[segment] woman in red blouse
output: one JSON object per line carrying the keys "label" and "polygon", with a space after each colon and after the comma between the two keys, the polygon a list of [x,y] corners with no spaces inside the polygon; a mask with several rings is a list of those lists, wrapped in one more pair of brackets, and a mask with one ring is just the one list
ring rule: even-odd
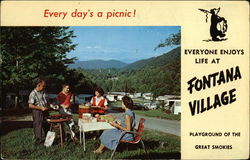
{"label": "woman in red blouse", "polygon": [[102,115],[106,113],[104,112],[108,110],[108,103],[107,99],[103,97],[104,93],[103,89],[99,87],[95,90],[95,95],[96,96],[92,97],[90,104],[91,102],[91,106],[92,114],[98,114]]}

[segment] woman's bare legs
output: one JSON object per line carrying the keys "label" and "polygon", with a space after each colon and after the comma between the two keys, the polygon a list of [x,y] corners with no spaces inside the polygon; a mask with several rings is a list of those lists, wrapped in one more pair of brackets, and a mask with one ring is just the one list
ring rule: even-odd
{"label": "woman's bare legs", "polygon": [[102,153],[104,150],[105,146],[102,144],[101,143],[97,150],[94,151],[94,153]]}

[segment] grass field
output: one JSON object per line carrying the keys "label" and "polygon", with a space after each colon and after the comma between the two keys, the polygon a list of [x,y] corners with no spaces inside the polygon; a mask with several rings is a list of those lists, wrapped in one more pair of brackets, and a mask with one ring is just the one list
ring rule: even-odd
{"label": "grass field", "polygon": [[176,120],[181,120],[181,115],[175,115],[171,113],[166,113],[161,110],[157,109],[155,110],[150,110],[144,111],[134,110],[134,112],[138,115],[146,116],[150,117],[154,117],[163,119]]}
{"label": "grass field", "polygon": [[[65,143],[64,147],[60,147],[58,136],[52,146],[52,147],[47,148],[43,146],[35,146],[33,142],[33,132],[32,123],[24,128],[17,129],[13,129],[3,133],[1,137],[1,148],[2,146],[1,154],[2,158],[7,159],[51,159],[55,160],[64,159],[108,159],[112,152],[108,150],[99,156],[91,152],[97,148],[100,143],[98,139],[94,140],[91,134],[87,132],[86,139],[86,152],[83,151],[83,146],[79,142],[75,143],[70,141]],[[143,139],[148,152],[151,159],[156,159],[180,158],[180,137],[175,136],[168,134],[151,130],[145,130]],[[139,145],[130,145],[126,147],[122,145],[118,148],[118,152],[115,153],[114,159],[143,159],[147,157]]]}

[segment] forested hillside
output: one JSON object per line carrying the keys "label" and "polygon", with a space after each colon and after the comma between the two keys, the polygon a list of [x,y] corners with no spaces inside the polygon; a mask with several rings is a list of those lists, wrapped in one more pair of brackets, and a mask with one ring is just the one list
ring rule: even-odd
{"label": "forested hillside", "polygon": [[169,94],[180,94],[180,47],[178,47],[169,52],[157,57],[152,58],[141,61],[138,61],[120,70],[118,69],[109,69],[89,70],[85,70],[85,72],[91,75],[91,79],[98,85],[104,88],[106,92],[109,91],[124,91],[133,93],[134,92],[149,92],[154,93],[155,96]]}
{"label": "forested hillside", "polygon": [[157,66],[164,65],[168,63],[177,58],[178,58],[180,50],[180,48],[176,48],[172,50],[171,51],[160,56],[154,57],[148,59],[140,60],[128,65],[121,69],[125,71],[136,69],[140,69],[146,66],[146,67],[151,66]]}

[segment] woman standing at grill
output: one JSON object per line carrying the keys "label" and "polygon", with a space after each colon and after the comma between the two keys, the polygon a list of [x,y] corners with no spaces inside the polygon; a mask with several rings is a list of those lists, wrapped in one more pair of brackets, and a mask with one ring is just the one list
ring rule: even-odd
{"label": "woman standing at grill", "polygon": [[106,113],[104,112],[108,110],[108,103],[107,99],[103,97],[104,93],[103,89],[99,87],[95,90],[95,95],[96,96],[92,97],[90,104],[91,102],[91,112],[94,116],[95,115],[97,114],[102,115]]}
{"label": "woman standing at grill", "polygon": [[[111,125],[117,128],[113,129],[107,130],[105,130],[100,137],[101,143],[98,149],[93,152],[99,154],[102,153],[104,151],[105,147],[111,150],[114,150],[118,143],[120,136],[123,131],[132,131],[135,126],[135,115],[133,111],[131,109],[133,106],[133,102],[131,98],[127,96],[124,96],[122,99],[122,107],[125,111],[125,112],[121,119],[121,124],[119,124],[114,122],[110,122]],[[126,133],[122,138],[122,140],[131,141],[134,139],[133,134],[130,133]]]}

